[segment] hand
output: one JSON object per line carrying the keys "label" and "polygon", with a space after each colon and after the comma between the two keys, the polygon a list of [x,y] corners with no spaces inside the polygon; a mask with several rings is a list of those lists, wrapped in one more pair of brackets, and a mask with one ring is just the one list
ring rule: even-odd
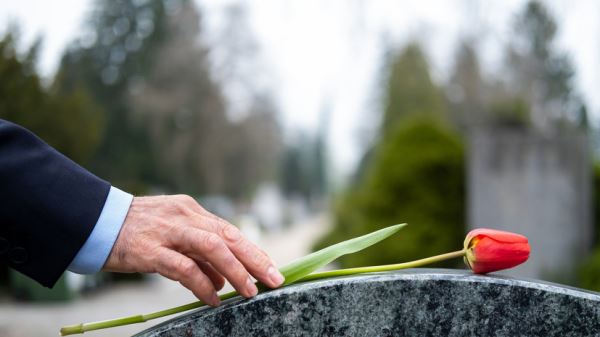
{"label": "hand", "polygon": [[250,277],[251,274],[259,281],[272,288],[280,286],[285,281],[267,254],[246,239],[235,226],[207,211],[192,198],[184,195],[169,196],[135,197],[116,241],[104,267],[106,271],[127,272],[158,273],[170,279],[178,281],[185,287],[192,291],[194,295],[209,305],[217,306],[220,302],[215,291],[222,289],[226,278],[242,296],[249,297],[255,296],[258,291]]}

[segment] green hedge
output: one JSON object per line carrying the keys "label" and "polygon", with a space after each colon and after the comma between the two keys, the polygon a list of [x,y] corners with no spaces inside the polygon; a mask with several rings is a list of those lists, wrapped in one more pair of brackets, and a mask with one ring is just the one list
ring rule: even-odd
{"label": "green hedge", "polygon": [[359,182],[340,198],[335,211],[335,223],[333,231],[316,245],[317,249],[327,245],[397,223],[406,222],[410,225],[393,237],[358,254],[350,255],[340,260],[343,267],[393,263],[421,258],[460,249],[464,238],[465,220],[464,148],[459,137],[441,123],[427,119],[421,119],[399,123],[378,146],[374,151],[372,158]]}
{"label": "green hedge", "polygon": [[593,200],[593,217],[594,215],[596,237],[594,250],[590,256],[581,264],[579,271],[579,286],[588,289],[596,291],[600,291],[600,238],[598,237],[600,233],[600,164],[596,163],[593,170],[593,184],[592,188]]}

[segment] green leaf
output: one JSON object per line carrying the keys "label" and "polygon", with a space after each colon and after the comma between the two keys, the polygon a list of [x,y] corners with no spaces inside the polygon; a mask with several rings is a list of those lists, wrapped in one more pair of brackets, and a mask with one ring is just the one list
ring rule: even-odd
{"label": "green leaf", "polygon": [[390,236],[403,228],[407,224],[398,224],[352,239],[338,243],[295,260],[281,268],[280,271],[285,278],[284,284],[290,284],[302,278],[342,256],[360,251]]}

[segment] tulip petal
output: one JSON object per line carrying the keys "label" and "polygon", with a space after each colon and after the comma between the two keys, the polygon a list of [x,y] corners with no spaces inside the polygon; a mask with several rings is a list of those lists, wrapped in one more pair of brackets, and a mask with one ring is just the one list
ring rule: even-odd
{"label": "tulip petal", "polygon": [[464,244],[467,249],[471,240],[476,237],[480,237],[484,236],[486,237],[490,237],[499,242],[514,243],[520,242],[521,243],[528,243],[528,238],[522,235],[510,232],[492,229],[484,228],[480,228],[470,231],[467,235]]}
{"label": "tulip petal", "polygon": [[483,236],[479,238],[476,244],[471,249],[471,254],[467,254],[467,257],[470,257],[470,266],[475,273],[486,273],[514,267],[526,261],[529,258],[530,248],[528,243],[516,242],[517,243],[509,242],[509,243],[497,241],[492,238]]}

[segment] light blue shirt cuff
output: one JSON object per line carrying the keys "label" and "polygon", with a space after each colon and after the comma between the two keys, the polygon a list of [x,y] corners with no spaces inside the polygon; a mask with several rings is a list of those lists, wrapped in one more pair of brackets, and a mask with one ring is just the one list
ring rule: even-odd
{"label": "light blue shirt cuff", "polygon": [[126,217],[134,196],[111,186],[109,193],[103,208],[96,224],[90,235],[75,257],[67,270],[80,274],[91,274],[100,271],[107,259],[117,238]]}

